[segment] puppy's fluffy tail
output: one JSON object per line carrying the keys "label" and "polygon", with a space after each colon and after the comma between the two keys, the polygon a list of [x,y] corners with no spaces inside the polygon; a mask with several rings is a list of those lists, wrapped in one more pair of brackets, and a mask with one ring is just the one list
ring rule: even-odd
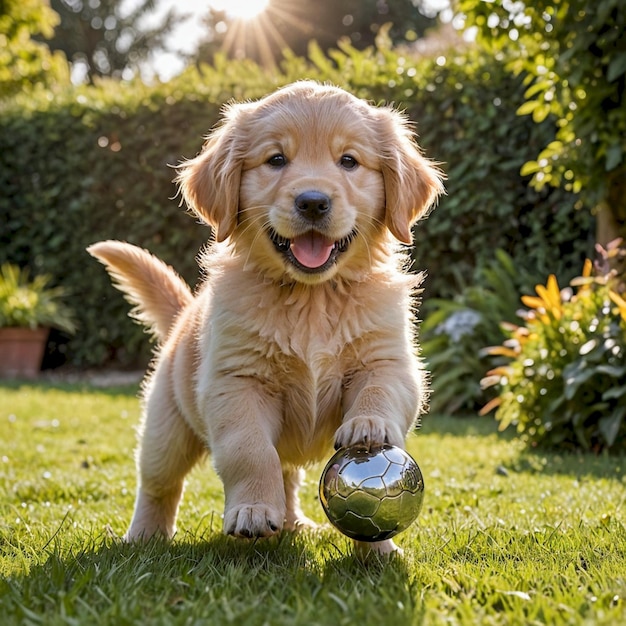
{"label": "puppy's fluffy tail", "polygon": [[135,307],[131,312],[130,316],[142,323],[160,342],[166,338],[174,320],[182,308],[192,301],[193,296],[189,287],[181,277],[168,265],[145,250],[127,243],[116,241],[104,241],[89,246],[86,251],[104,264],[116,287],[125,294],[125,298]]}

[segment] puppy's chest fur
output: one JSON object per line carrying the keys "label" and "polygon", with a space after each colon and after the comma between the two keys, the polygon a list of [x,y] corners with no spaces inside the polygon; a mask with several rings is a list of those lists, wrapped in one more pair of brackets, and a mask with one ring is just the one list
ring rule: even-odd
{"label": "puppy's chest fur", "polygon": [[[213,313],[219,312],[218,327],[214,326],[215,336],[210,339],[224,345],[218,351],[221,362],[213,364],[218,372],[252,378],[261,382],[267,391],[278,399],[282,408],[281,432],[277,447],[283,462],[299,465],[306,461],[324,458],[347,407],[343,406],[344,392],[351,383],[354,373],[370,366],[379,343],[384,342],[389,351],[403,350],[402,344],[410,340],[407,334],[409,296],[404,286],[397,285],[393,288],[378,281],[373,284],[358,283],[349,287],[339,284],[278,286],[274,285],[246,285],[246,298],[229,299],[227,291],[221,287],[215,290]],[[241,352],[237,347],[242,345],[249,348]],[[228,350],[227,345],[232,345],[235,350]]]}

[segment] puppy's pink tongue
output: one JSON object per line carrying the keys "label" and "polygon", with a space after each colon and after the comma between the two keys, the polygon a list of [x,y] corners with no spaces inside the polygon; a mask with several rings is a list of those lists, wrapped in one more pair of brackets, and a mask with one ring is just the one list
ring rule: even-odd
{"label": "puppy's pink tongue", "polygon": [[307,268],[314,269],[320,267],[326,263],[330,257],[335,243],[322,235],[314,231],[302,235],[291,239],[291,252],[300,264]]}

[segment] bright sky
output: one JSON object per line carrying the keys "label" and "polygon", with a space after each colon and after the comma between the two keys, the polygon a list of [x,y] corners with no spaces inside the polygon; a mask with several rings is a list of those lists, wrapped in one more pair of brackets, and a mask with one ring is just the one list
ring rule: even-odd
{"label": "bright sky", "polygon": [[[172,49],[189,53],[194,51],[197,43],[206,32],[202,22],[210,7],[225,11],[232,16],[251,20],[268,6],[269,0],[159,0],[155,17],[159,17],[166,13],[170,8],[174,8],[180,15],[187,15],[191,17],[178,27],[170,39],[169,44]],[[181,71],[184,66],[183,60],[175,53],[160,53],[153,61],[153,71],[162,80],[167,80]],[[441,10],[449,7],[449,0],[424,0],[426,5],[435,10]],[[133,0],[126,0],[131,4]]]}
{"label": "bright sky", "polygon": [[190,2],[190,4],[201,4],[208,5],[217,10],[222,10],[228,12],[231,16],[246,19],[252,19],[260,13],[264,11],[269,4],[269,0],[210,0],[207,2]]}

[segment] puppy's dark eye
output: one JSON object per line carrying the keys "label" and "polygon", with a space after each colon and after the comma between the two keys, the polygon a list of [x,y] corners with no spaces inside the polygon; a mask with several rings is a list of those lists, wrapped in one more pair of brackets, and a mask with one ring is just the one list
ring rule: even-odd
{"label": "puppy's dark eye", "polygon": [[350,170],[355,169],[358,165],[357,159],[350,155],[346,154],[341,157],[340,161],[340,165],[343,169]]}
{"label": "puppy's dark eye", "polygon": [[279,168],[284,166],[287,164],[287,160],[284,155],[279,153],[272,156],[267,160],[267,164],[273,167]]}

